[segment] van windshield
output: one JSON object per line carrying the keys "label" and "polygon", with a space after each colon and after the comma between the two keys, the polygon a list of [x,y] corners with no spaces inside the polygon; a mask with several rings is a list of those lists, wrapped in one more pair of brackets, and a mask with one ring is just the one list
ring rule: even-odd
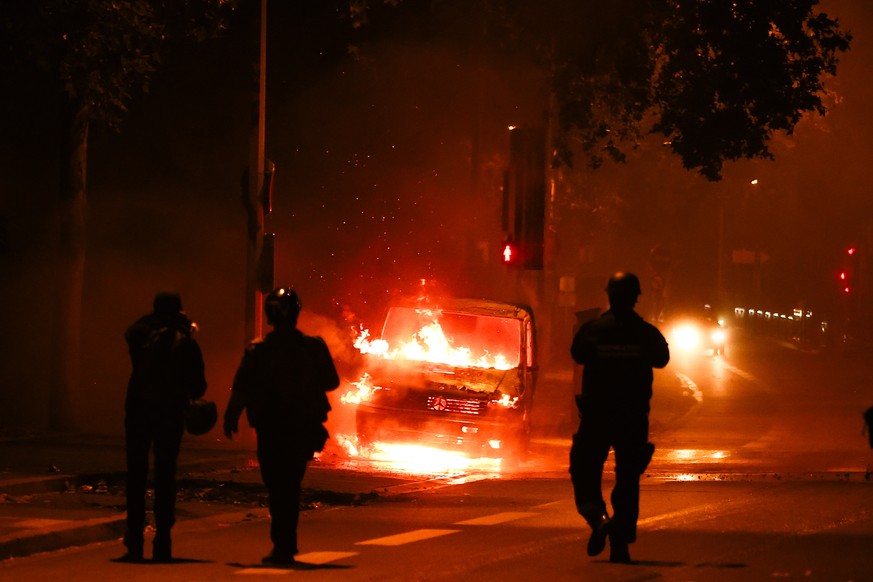
{"label": "van windshield", "polygon": [[478,367],[504,369],[515,368],[519,366],[522,343],[522,323],[519,319],[456,312],[423,310],[410,307],[394,307],[389,310],[382,333],[382,339],[388,342],[388,352],[393,354],[391,358],[428,361],[462,367]]}

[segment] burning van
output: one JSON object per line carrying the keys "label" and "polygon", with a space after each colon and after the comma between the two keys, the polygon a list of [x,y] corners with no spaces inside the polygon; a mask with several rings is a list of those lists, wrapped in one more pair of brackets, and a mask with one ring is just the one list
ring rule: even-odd
{"label": "burning van", "polygon": [[355,345],[366,358],[366,370],[348,397],[357,404],[356,425],[359,441],[365,445],[376,441],[397,440],[463,448],[467,453],[503,457],[508,450],[515,454],[526,449],[531,425],[531,411],[537,376],[536,336],[532,310],[525,306],[474,299],[455,299],[443,302],[438,309],[423,308],[414,304],[393,306],[389,309],[379,338],[371,339],[366,331],[359,335]]}

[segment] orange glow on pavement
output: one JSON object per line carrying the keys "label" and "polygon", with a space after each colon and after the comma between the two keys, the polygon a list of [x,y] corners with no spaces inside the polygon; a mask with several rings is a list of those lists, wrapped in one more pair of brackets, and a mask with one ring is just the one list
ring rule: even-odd
{"label": "orange glow on pavement", "polygon": [[500,472],[501,460],[493,458],[474,458],[457,451],[452,451],[413,443],[375,442],[365,447],[360,444],[357,438],[347,435],[337,435],[333,438],[340,444],[344,452],[352,459],[369,461],[374,469],[407,474],[428,475],[443,475],[469,471]]}

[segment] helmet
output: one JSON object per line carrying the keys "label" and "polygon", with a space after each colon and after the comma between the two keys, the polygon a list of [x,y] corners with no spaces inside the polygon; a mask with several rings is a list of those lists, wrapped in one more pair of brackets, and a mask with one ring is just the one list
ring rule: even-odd
{"label": "helmet", "polygon": [[276,288],[265,298],[264,305],[265,313],[269,324],[273,325],[286,323],[295,324],[302,306],[297,293],[291,288]]}
{"label": "helmet", "polygon": [[195,435],[203,435],[210,431],[215,425],[217,421],[217,407],[214,402],[201,399],[198,399],[191,402],[185,418],[185,427],[188,433]]}
{"label": "helmet", "polygon": [[617,272],[610,277],[606,287],[606,292],[610,299],[617,298],[620,300],[635,300],[641,293],[641,286],[638,277],[632,273],[626,272]]}
{"label": "helmet", "polygon": [[170,315],[181,312],[183,310],[181,297],[178,293],[168,292],[157,293],[153,301],[153,309],[156,314],[166,315]]}

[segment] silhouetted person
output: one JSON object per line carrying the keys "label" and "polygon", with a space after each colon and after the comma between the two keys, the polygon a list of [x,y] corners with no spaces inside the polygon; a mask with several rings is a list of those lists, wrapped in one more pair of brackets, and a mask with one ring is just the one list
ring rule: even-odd
{"label": "silhouetted person", "polygon": [[[597,318],[583,324],[574,337],[571,349],[573,360],[583,366],[581,394],[576,399],[581,420],[570,451],[570,471],[577,509],[593,530],[586,551],[592,557],[602,552],[608,536],[610,543],[610,562],[630,563],[628,544],[635,541],[639,507],[639,481],[654,452],[654,446],[648,440],[648,417],[652,393],[653,369],[665,367],[669,360],[668,344],[658,329],[644,320],[633,310],[641,291],[639,279],[634,274],[618,272],[611,277],[606,287],[610,308]],[[611,447],[614,451],[616,480],[611,495],[613,518],[609,518],[601,487],[603,467]]]}
{"label": "silhouetted person", "polygon": [[245,352],[235,377],[231,397],[224,416],[224,434],[230,439],[238,430],[238,420],[245,407],[249,424],[256,431],[258,460],[263,481],[268,493],[273,551],[261,561],[266,564],[291,565],[297,552],[297,527],[299,519],[301,485],[308,461],[323,447],[329,435],[323,425],[330,409],[326,393],[339,386],[339,379],[329,350],[321,338],[304,335],[296,327],[301,305],[296,292],[289,288],[279,288],[269,294],[263,303],[266,317],[273,330],[263,338],[251,342]]}
{"label": "silhouetted person", "polygon": [[172,559],[171,530],[175,522],[175,508],[176,492],[175,479],[177,460],[184,430],[185,414],[191,400],[203,396],[207,388],[201,351],[194,337],[196,325],[183,313],[180,295],[172,293],[158,293],[154,299],[153,312],[140,318],[125,333],[132,364],[125,405],[125,422],[127,473],[126,497],[127,509],[127,530],[123,540],[128,552],[122,559],[136,562],[143,558],[145,515],[145,501],[150,449],[154,447],[154,513],[156,533],[153,542],[153,561],[167,562]]}

